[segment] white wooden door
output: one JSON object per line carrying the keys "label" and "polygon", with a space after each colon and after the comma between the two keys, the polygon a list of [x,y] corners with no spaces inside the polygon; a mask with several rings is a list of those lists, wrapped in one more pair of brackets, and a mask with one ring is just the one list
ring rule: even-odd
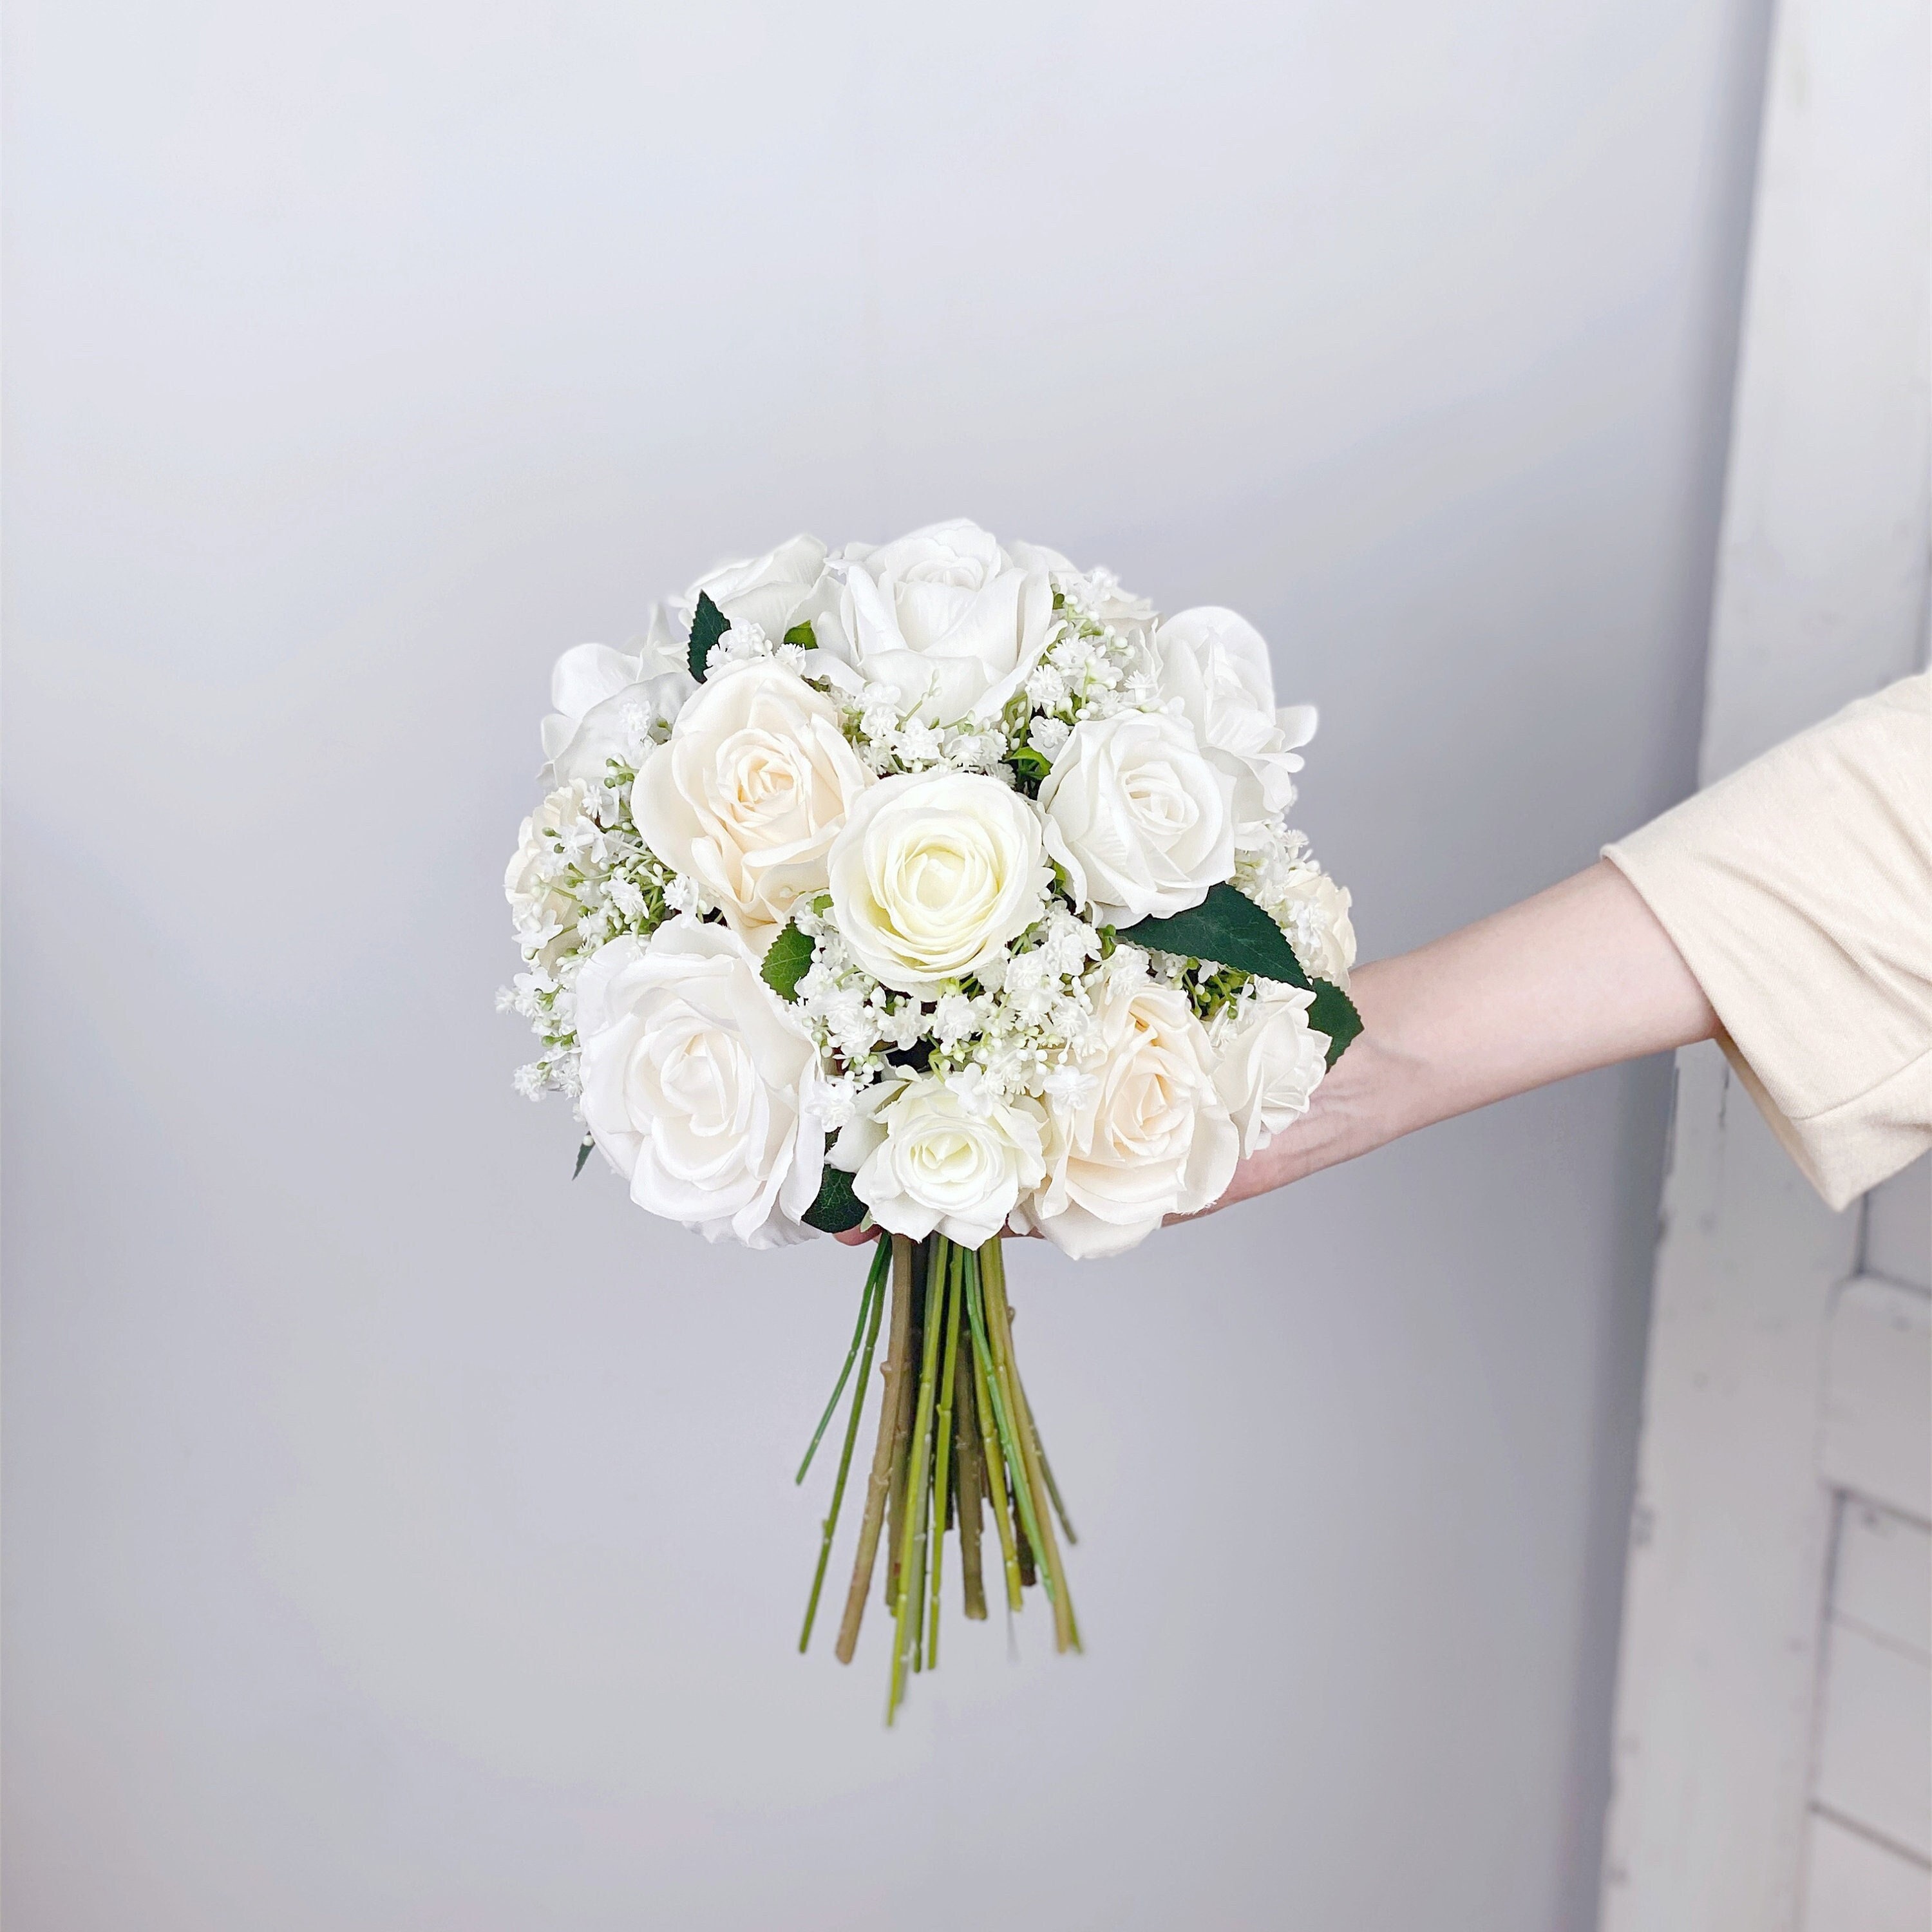
{"label": "white wooden door", "polygon": [[[1658,1262],[1619,1673],[1613,1798],[1606,1834],[1602,1921],[1606,1932],[1932,1932],[1932,1175],[1924,1161],[1843,1214],[1828,1212],[1792,1168],[1714,1046],[1682,1054]],[[1932,519],[1932,37],[1927,0],[1783,0],[1771,58],[1700,761],[1703,782],[1925,662]]]}

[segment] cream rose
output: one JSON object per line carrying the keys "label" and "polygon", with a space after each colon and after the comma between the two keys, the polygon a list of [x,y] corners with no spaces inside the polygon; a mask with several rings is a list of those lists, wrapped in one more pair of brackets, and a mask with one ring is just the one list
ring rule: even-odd
{"label": "cream rose", "polygon": [[1215,1086],[1213,1058],[1204,1030],[1180,992],[1150,982],[1138,950],[1122,949],[1096,994],[1095,1036],[1081,1055],[1068,1100],[1050,1106],[1046,1180],[1014,1210],[1014,1226],[1039,1232],[1076,1259],[1123,1252],[1158,1227],[1167,1214],[1192,1213],[1210,1204],[1229,1184],[1238,1156],[1238,1136]]}
{"label": "cream rose", "polygon": [[1312,737],[1318,719],[1313,706],[1276,709],[1268,647],[1253,626],[1231,610],[1203,606],[1180,613],[1161,624],[1153,637],[1153,652],[1161,694],[1179,702],[1208,758],[1234,780],[1232,808],[1240,842],[1251,842],[1293,802],[1293,776],[1304,763],[1295,750]]}
{"label": "cream rose", "polygon": [[1329,1037],[1310,1027],[1307,1014],[1314,993],[1261,981],[1256,994],[1216,1038],[1216,1088],[1240,1136],[1240,1154],[1244,1159],[1265,1148],[1274,1136],[1307,1112],[1315,1090],[1324,1075]]}
{"label": "cream rose", "polygon": [[1046,1176],[1042,1142],[1046,1116],[1039,1103],[1023,1097],[1010,1102],[964,1096],[941,1079],[922,1076],[890,1088],[843,1130],[835,1150],[838,1162],[855,1168],[854,1190],[880,1227],[917,1239],[936,1232],[975,1248],[999,1233],[1024,1191],[1036,1187]]}
{"label": "cream rose", "polygon": [[660,928],[647,942],[627,935],[606,944],[584,965],[575,984],[585,1120],[598,1144],[628,1181],[635,1203],[717,1240],[729,1234],[754,1247],[770,1247],[809,1238],[802,1218],[816,1198],[822,1177],[825,1137],[817,1108],[820,1077],[815,1046],[762,979],[752,952],[728,928],[681,916]]}
{"label": "cream rose", "polygon": [[1186,721],[1166,714],[1121,712],[1104,719],[1084,718],[1076,726],[1040,790],[1039,803],[1078,867],[1076,892],[1090,905],[1094,922],[1128,926],[1148,916],[1168,916],[1200,903],[1212,885],[1228,879],[1233,870],[1232,780],[1208,763]]}
{"label": "cream rose", "polygon": [[976,524],[961,520],[932,525],[882,546],[851,545],[830,568],[842,588],[814,628],[819,646],[850,662],[864,678],[896,688],[904,708],[932,724],[994,718],[1031,670],[1052,635],[1055,622],[1048,570],[1040,562],[1024,567]]}
{"label": "cream rose", "polygon": [[858,964],[884,984],[900,992],[922,993],[976,973],[1041,915],[1047,880],[1040,820],[1030,802],[993,777],[941,768],[881,781],[857,802],[830,851],[829,886],[838,931]]}
{"label": "cream rose", "polygon": [[796,902],[824,888],[828,852],[852,808],[874,781],[842,735],[838,712],[828,699],[772,659],[756,659],[713,674],[682,710],[668,746],[640,770],[632,794],[632,814],[644,839],[665,863],[689,877],[746,940],[761,952],[789,917]]}

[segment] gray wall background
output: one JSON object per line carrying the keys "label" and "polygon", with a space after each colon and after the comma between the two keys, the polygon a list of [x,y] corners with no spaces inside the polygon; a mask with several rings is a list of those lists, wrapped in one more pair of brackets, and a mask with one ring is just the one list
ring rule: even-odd
{"label": "gray wall background", "polygon": [[1331,1927],[1532,1932],[1591,1922],[1667,1068],[1586,1078],[1452,1125],[1104,1266],[1018,1258],[1023,1348],[1076,1520],[1085,1659],[1052,1658],[1040,1618],[948,1631],[945,1666],[887,1736],[877,1616],[854,1672],[791,1651],[824,1497],[788,1479],[843,1349],[858,1281],[842,1250],[748,1257],[643,1218],[601,1174],[569,1184],[572,1123],[508,1091],[523,1039],[490,996],[514,967],[497,879],[530,783],[550,656],[585,637],[620,641],[662,589],[800,527],[876,538],[951,513],[1110,563],[1163,603],[1232,602],[1271,637],[1284,697],[1323,706],[1301,818],[1355,898],[1368,956],[1413,945],[1572,871],[1690,784],[1766,26],[1764,0],[973,8],[17,3],[7,18],[5,1910],[13,1932],[412,1928]]}

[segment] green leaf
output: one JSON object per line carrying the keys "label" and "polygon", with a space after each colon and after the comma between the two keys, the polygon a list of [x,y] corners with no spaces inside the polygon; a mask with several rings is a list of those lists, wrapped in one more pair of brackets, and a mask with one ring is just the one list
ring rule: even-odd
{"label": "green leaf", "polygon": [[691,675],[700,681],[705,676],[709,660],[716,644],[730,628],[730,622],[706,592],[700,592],[689,639],[688,659]]}
{"label": "green leaf", "polygon": [[798,982],[810,967],[814,951],[814,941],[789,921],[768,949],[760,968],[763,977],[778,995],[788,1001],[795,1001]]}
{"label": "green leaf", "polygon": [[1024,776],[1042,781],[1051,772],[1051,765],[1043,753],[1030,745],[1014,748],[1008,755],[1007,762]]}
{"label": "green leaf", "polygon": [[1316,997],[1307,1013],[1311,1028],[1328,1036],[1330,1041],[1325,1064],[1332,1069],[1348,1046],[1364,1029],[1358,1011],[1346,993],[1330,982],[1318,979],[1312,982]]}
{"label": "green leaf", "polygon": [[580,1174],[595,1145],[594,1138],[586,1136],[578,1149],[572,1176],[573,1180]]}
{"label": "green leaf", "polygon": [[821,1231],[835,1234],[858,1226],[867,1210],[853,1190],[853,1174],[828,1163],[824,1169],[820,1187],[816,1200],[802,1217],[806,1224]]}
{"label": "green leaf", "polygon": [[812,623],[808,621],[793,625],[784,634],[782,640],[784,644],[808,650],[815,648],[815,634]]}
{"label": "green leaf", "polygon": [[1230,967],[1304,989],[1311,984],[1283,932],[1268,914],[1229,884],[1212,886],[1201,905],[1167,918],[1150,918],[1119,933],[1118,938],[1140,946]]}

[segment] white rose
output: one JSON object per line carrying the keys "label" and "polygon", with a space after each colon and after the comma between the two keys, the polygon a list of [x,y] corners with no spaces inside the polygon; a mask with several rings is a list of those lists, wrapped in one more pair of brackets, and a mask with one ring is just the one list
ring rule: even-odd
{"label": "white rose", "polygon": [[1048,571],[1042,565],[1024,568],[979,526],[962,519],[928,526],[880,547],[850,545],[830,569],[842,586],[836,602],[815,626],[819,646],[848,661],[866,680],[895,687],[905,708],[929,724],[946,724],[994,717],[1032,670],[1053,632],[1055,620]]}
{"label": "white rose", "polygon": [[1295,749],[1313,736],[1318,717],[1312,706],[1277,709],[1267,644],[1254,627],[1231,610],[1204,606],[1180,613],[1162,622],[1154,634],[1153,650],[1160,694],[1164,699],[1178,699],[1209,758],[1235,780],[1233,812],[1241,843],[1250,844],[1294,801],[1293,776],[1304,764]]}
{"label": "white rose", "polygon": [[1238,1156],[1238,1135],[1216,1089],[1212,1056],[1206,1034],[1184,994],[1147,980],[1144,955],[1129,948],[1116,955],[1096,993],[1095,1036],[1077,1062],[1087,1078],[1063,1082],[1072,1096],[1068,1105],[1050,1106],[1046,1181],[1014,1210],[1015,1227],[1037,1231],[1076,1259],[1122,1252],[1157,1228],[1167,1214],[1192,1213],[1209,1204],[1228,1187]]}
{"label": "white rose", "polygon": [[686,640],[700,592],[706,593],[734,628],[757,624],[775,644],[808,612],[824,579],[827,548],[816,537],[800,534],[759,557],[723,565],[692,584],[680,613]]}
{"label": "white rose", "polygon": [[551,711],[542,726],[545,782],[557,785],[575,780],[602,784],[611,757],[634,770],[664,736],[695,685],[682,664],[683,647],[671,644],[667,622],[661,610],[653,615],[652,632],[624,652],[597,643],[577,646],[560,657],[552,673]]}
{"label": "white rose", "polygon": [[815,1201],[822,1178],[825,1138],[818,1111],[820,1077],[815,1046],[763,979],[752,952],[725,928],[681,916],[659,928],[647,943],[629,935],[607,943],[584,966],[576,982],[576,1020],[580,1046],[584,1118],[598,1144],[629,1181],[632,1198],[640,1206],[719,1240],[728,1234],[757,1249],[808,1238],[802,1217]]}
{"label": "white rose", "polygon": [[1094,921],[1127,927],[1148,916],[1167,916],[1201,903],[1210,886],[1229,878],[1234,865],[1231,778],[1208,763],[1186,721],[1165,714],[1123,711],[1105,719],[1084,718],[1076,725],[1040,790],[1039,802],[1079,869],[1072,880],[1078,896],[1091,904]]}
{"label": "white rose", "polygon": [[525,955],[553,971],[560,956],[577,946],[574,924],[583,910],[563,877],[574,860],[580,862],[601,845],[603,833],[592,812],[590,791],[583,783],[572,783],[553,790],[520,827],[518,847],[506,868],[505,890]]}
{"label": "white rose", "polygon": [[881,1228],[917,1239],[935,1232],[976,1248],[998,1234],[1024,1192],[1036,1188],[1046,1176],[1042,1142],[1046,1116],[1039,1103],[1023,1097],[1007,1103],[982,1096],[970,1100],[942,1080],[928,1077],[887,1087],[842,1132],[835,1151],[840,1163],[855,1167],[854,1190]]}
{"label": "white rose", "polygon": [[1040,916],[1047,878],[1040,819],[1030,802],[992,776],[942,768],[883,780],[856,802],[829,855],[829,883],[838,929],[854,959],[874,978],[901,992],[930,992],[943,980],[964,979],[987,964]]}
{"label": "white rose", "polygon": [[1313,865],[1299,864],[1292,867],[1269,908],[1285,928],[1305,970],[1312,976],[1326,980],[1346,989],[1357,954],[1357,940],[1350,916],[1352,894]]}
{"label": "white rose", "polygon": [[1216,1088],[1240,1136],[1240,1153],[1244,1158],[1264,1149],[1275,1136],[1306,1113],[1315,1090],[1324,1076],[1329,1036],[1311,1028],[1306,1014],[1315,994],[1270,982],[1259,982],[1257,994],[1240,1013],[1238,1022],[1215,1040],[1219,1054],[1215,1075]]}
{"label": "white rose", "polygon": [[643,838],[664,862],[691,879],[748,943],[762,952],[798,903],[826,886],[827,853],[853,805],[874,781],[843,737],[837,710],[826,698],[772,659],[741,664],[708,678],[681,712],[668,744],[640,770],[632,794],[632,815]]}

